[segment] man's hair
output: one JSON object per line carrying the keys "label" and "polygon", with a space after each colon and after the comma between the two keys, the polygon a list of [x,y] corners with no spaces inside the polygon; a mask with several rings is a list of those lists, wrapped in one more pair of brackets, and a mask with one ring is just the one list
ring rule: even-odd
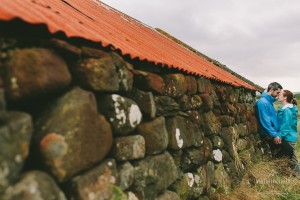
{"label": "man's hair", "polygon": [[273,82],[269,84],[267,90],[268,93],[272,88],[274,91],[279,89],[283,89],[281,85],[280,84],[276,82]]}

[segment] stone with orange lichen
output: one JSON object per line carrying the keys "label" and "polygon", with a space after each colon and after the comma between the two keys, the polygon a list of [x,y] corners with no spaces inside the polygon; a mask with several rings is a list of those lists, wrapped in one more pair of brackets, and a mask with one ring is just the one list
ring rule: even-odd
{"label": "stone with orange lichen", "polygon": [[79,172],[88,168],[94,164],[102,160],[110,150],[112,143],[112,131],[110,125],[106,120],[105,117],[98,113],[97,108],[96,101],[93,93],[84,90],[76,87],[63,95],[59,98],[56,101],[50,108],[46,109],[37,122],[37,128],[35,138],[35,146],[40,152],[42,159],[46,166],[52,173],[56,177],[58,181],[62,182],[66,181]]}

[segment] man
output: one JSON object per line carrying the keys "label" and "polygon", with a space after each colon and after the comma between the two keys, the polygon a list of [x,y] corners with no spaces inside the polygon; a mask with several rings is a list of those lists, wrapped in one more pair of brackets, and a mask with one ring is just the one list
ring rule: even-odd
{"label": "man", "polygon": [[279,132],[279,126],[278,124],[276,111],[273,104],[278,96],[282,89],[282,87],[279,83],[275,82],[271,82],[267,88],[267,92],[263,92],[261,98],[257,101],[256,106],[259,123],[261,138],[268,143],[271,149],[272,155],[275,156],[275,152],[274,151],[281,142],[278,132]]}

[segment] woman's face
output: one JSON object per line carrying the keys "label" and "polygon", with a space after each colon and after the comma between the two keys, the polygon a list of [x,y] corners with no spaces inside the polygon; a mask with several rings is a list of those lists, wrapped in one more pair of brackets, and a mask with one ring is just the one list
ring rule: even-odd
{"label": "woman's face", "polygon": [[284,91],[282,90],[279,95],[278,97],[278,101],[281,102],[285,102],[287,98],[287,97],[284,96]]}

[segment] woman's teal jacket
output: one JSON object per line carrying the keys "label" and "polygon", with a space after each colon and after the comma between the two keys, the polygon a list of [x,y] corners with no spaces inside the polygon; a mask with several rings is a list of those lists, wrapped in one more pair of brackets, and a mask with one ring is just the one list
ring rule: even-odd
{"label": "woman's teal jacket", "polygon": [[279,130],[279,135],[282,141],[283,140],[284,140],[288,142],[295,142],[298,140],[297,125],[298,113],[298,109],[296,105],[290,104],[288,104],[284,106],[281,105],[278,111],[277,116],[280,129]]}

